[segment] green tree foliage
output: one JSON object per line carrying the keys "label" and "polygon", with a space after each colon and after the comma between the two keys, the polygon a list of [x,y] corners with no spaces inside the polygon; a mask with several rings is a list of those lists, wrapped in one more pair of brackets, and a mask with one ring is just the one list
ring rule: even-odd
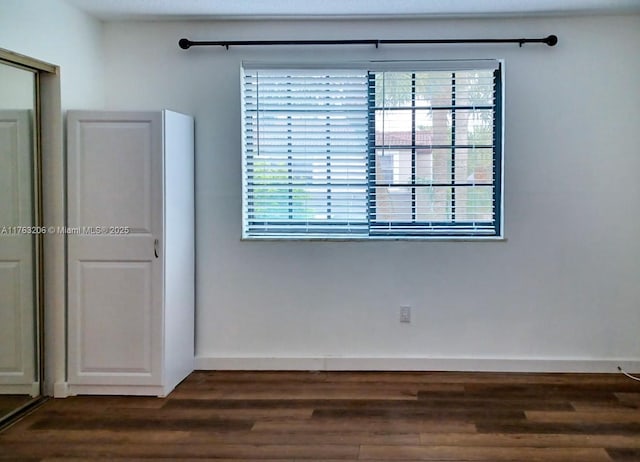
{"label": "green tree foliage", "polygon": [[291,183],[295,180],[291,173],[286,161],[262,160],[254,160],[253,164],[254,192],[249,202],[254,205],[251,208],[256,221],[277,221],[285,219],[306,220],[313,218],[313,212],[306,206],[309,195],[302,187],[294,187]]}

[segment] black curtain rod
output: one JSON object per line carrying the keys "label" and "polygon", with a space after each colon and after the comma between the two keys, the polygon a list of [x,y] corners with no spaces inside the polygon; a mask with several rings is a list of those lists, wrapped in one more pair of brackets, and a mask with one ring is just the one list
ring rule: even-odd
{"label": "black curtain rod", "polygon": [[490,44],[517,43],[521,48],[524,43],[543,43],[549,46],[555,46],[558,41],[557,35],[550,35],[544,38],[522,38],[500,39],[385,39],[379,40],[371,39],[349,40],[295,40],[291,41],[285,40],[265,41],[267,40],[247,41],[193,41],[186,38],[179,39],[179,47],[186,50],[194,46],[220,46],[224,47],[228,50],[230,46],[255,46],[278,45],[375,45],[376,48],[383,44],[458,44],[462,43],[477,44]]}

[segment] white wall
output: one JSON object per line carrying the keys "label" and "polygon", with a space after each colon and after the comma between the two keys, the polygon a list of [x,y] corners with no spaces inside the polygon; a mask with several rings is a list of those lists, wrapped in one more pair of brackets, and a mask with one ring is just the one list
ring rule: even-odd
{"label": "white wall", "polygon": [[63,108],[75,109],[100,107],[103,103],[104,92],[102,54],[102,24],[61,0],[0,0],[0,47],[5,49],[60,66],[61,70],[61,95]]}
{"label": "white wall", "polygon": [[[105,26],[106,66],[106,106],[121,109],[173,109],[195,115],[197,146],[197,346],[199,368],[411,368],[527,370],[611,370],[618,363],[637,369],[640,364],[640,271],[639,156],[637,133],[640,122],[640,92],[636,89],[640,72],[640,15],[624,17],[597,17],[479,20],[320,22],[236,22],[110,23]],[[506,59],[505,242],[241,242],[241,157],[239,71],[241,60],[294,61],[307,60],[485,58]],[[404,46],[316,48],[202,48],[183,51],[177,48],[177,39],[293,39],[478,37],[545,36],[551,33],[559,35],[559,46]],[[398,307],[404,303],[414,307],[411,325],[398,323]]]}

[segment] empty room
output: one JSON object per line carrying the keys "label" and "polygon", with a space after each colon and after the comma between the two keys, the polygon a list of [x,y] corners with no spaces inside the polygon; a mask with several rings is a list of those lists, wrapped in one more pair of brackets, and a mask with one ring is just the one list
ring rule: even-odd
{"label": "empty room", "polygon": [[320,2],[278,0],[0,0],[0,460],[42,462],[94,460],[363,461],[640,461],[640,52],[640,3],[636,0],[327,0]]}

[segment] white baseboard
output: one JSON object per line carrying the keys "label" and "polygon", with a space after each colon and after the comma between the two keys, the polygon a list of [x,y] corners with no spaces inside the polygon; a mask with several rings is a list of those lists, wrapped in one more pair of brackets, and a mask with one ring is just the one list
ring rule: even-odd
{"label": "white baseboard", "polygon": [[69,390],[69,386],[67,382],[57,382],[54,384],[53,391],[53,397],[56,398],[66,398],[70,396]]}
{"label": "white baseboard", "polygon": [[618,373],[618,365],[631,373],[640,373],[640,359],[608,359],[604,360],[578,359],[540,359],[466,358],[395,357],[224,357],[196,356],[196,370],[304,370],[351,371],[463,371],[494,372],[603,373]]}
{"label": "white baseboard", "polygon": [[10,383],[6,384],[0,382],[0,394],[4,394],[27,395],[33,397],[40,395],[39,388],[39,383],[35,382],[31,383],[16,383],[12,384]]}
{"label": "white baseboard", "polygon": [[132,396],[147,396],[164,397],[168,395],[172,388],[165,389],[164,387],[160,386],[120,385],[84,385],[70,384],[68,387],[69,396],[84,395],[109,395]]}
{"label": "white baseboard", "polygon": [[40,396],[41,393],[40,388],[40,383],[38,382],[33,382],[31,385],[31,391],[30,396],[32,397],[36,397]]}

